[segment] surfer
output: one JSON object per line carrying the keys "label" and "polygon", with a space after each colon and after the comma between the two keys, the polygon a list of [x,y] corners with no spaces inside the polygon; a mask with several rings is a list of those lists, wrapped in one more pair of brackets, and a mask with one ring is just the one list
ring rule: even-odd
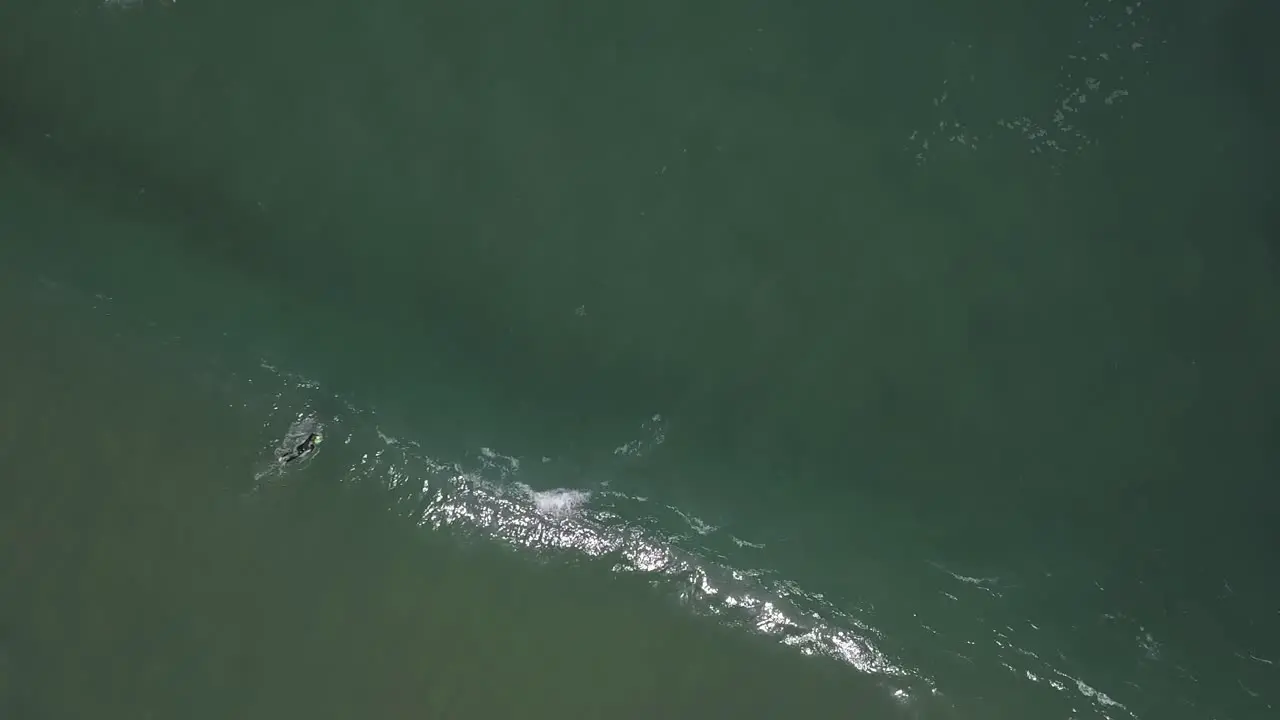
{"label": "surfer", "polygon": [[272,476],[279,476],[308,464],[318,451],[321,443],[324,439],[324,426],[313,416],[304,416],[298,418],[289,428],[284,437],[275,448],[270,460],[265,461],[254,474],[255,483],[260,483]]}
{"label": "surfer", "polygon": [[284,448],[279,452],[278,457],[281,464],[286,464],[291,463],[306,457],[315,451],[317,447],[323,440],[323,436],[318,432],[310,432],[302,442],[295,445],[292,449]]}

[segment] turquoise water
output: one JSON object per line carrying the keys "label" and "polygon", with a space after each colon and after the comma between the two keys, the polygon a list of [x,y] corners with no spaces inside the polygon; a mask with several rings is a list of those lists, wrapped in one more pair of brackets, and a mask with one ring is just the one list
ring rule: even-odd
{"label": "turquoise water", "polygon": [[[1280,625],[1273,564],[1280,326],[1269,126],[1276,109],[1260,78],[1274,65],[1259,11],[1244,3],[1192,9],[1107,2],[958,10],[927,5],[527,5],[97,3],[9,3],[0,14],[0,271],[5,365],[0,528],[0,707],[19,717],[489,717],[1252,718],[1273,714]],[[277,473],[271,451],[301,417],[324,423],[326,442],[306,464]]]}

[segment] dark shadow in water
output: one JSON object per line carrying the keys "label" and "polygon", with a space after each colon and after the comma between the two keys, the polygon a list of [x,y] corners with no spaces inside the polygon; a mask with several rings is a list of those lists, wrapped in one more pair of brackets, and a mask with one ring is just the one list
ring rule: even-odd
{"label": "dark shadow in water", "polygon": [[127,140],[108,137],[90,137],[58,116],[12,102],[10,88],[0,86],[0,145],[8,156],[19,161],[27,171],[45,179],[90,208],[99,209],[106,217],[148,226],[161,226],[185,236],[185,246],[207,255],[209,259],[235,268],[239,272],[269,276],[267,269],[285,267],[291,258],[276,252],[277,245],[265,241],[272,231],[267,221],[244,208],[224,191],[224,183],[215,174],[196,167],[176,167],[172,157],[158,163],[156,151],[132,147]]}

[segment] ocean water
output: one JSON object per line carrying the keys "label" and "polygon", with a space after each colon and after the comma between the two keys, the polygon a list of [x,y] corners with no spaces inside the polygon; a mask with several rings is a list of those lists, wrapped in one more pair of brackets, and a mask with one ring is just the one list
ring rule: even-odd
{"label": "ocean water", "polygon": [[[1275,713],[1280,631],[1273,488],[1280,466],[1280,244],[1276,240],[1273,70],[1265,5],[1093,2],[1010,5],[775,3],[529,4],[98,2],[9,0],[0,16],[0,717],[438,717],[1265,718]],[[307,461],[281,470],[272,452],[301,421],[321,423],[326,440]]]}

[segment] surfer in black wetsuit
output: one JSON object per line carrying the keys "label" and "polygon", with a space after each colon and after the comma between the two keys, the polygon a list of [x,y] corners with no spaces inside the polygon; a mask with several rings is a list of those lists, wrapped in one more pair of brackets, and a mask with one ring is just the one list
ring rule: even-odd
{"label": "surfer in black wetsuit", "polygon": [[291,450],[286,450],[279,455],[279,461],[283,464],[288,464],[303,458],[311,454],[323,440],[323,436],[319,433],[311,432],[303,442],[297,445]]}

